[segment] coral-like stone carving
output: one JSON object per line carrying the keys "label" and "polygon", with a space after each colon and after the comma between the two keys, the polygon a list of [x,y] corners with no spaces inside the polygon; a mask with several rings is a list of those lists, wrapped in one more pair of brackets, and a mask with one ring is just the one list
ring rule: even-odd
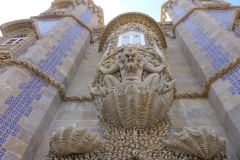
{"label": "coral-like stone carving", "polygon": [[122,126],[125,128],[129,129],[134,127],[138,128],[153,127],[164,119],[165,116],[170,107],[169,103],[172,99],[171,94],[158,95],[156,92],[150,89],[149,90],[145,89],[140,89],[136,87],[132,86],[128,86],[125,90],[114,90],[108,94],[103,103],[103,108],[102,112],[103,116],[115,126]]}
{"label": "coral-like stone carving", "polygon": [[82,130],[78,129],[77,129],[75,125],[72,125],[67,128],[66,129],[62,128],[51,136],[50,145],[51,151],[57,155],[67,155],[75,153],[84,154],[90,153],[95,151],[103,147],[103,143],[100,140],[99,134],[98,133],[92,134],[87,131],[87,129]]}
{"label": "coral-like stone carving", "polygon": [[215,131],[211,131],[206,127],[201,127],[197,130],[193,130],[188,128],[184,128],[182,132],[173,134],[172,135],[166,142],[166,146],[171,150],[175,152],[183,154],[192,155],[205,159],[210,159],[222,153],[226,153],[225,146],[225,141],[223,138],[219,137],[218,133]]}

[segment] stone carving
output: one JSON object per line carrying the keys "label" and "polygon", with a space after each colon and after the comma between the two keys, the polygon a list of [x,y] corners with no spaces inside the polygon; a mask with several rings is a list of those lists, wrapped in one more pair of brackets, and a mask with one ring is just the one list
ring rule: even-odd
{"label": "stone carving", "polygon": [[147,15],[142,13],[135,12],[131,12],[129,13],[121,14],[108,23],[108,24],[102,34],[101,39],[98,50],[101,51],[102,51],[105,44],[110,34],[112,34],[114,30],[115,30],[124,24],[130,23],[131,22],[144,25],[145,26],[150,30],[157,35],[157,43],[159,47],[160,45],[160,49],[162,48],[166,48],[167,46],[167,44],[164,36],[161,29],[158,25],[156,21]]}
{"label": "stone carving", "polygon": [[[116,40],[117,40],[119,35],[128,30],[131,28],[134,28],[144,33],[145,36],[147,40],[147,43],[153,41],[158,41],[158,39],[156,35],[145,26],[144,25],[132,22],[126,24],[122,26],[121,26],[114,31],[113,32],[108,38],[105,45],[104,44],[103,51],[105,51],[107,47],[108,47],[109,51],[109,53],[112,49],[116,49]],[[109,48],[106,44],[108,44],[110,41],[110,45],[114,45],[113,46],[109,46]],[[158,47],[161,48],[161,46]]]}
{"label": "stone carving", "polygon": [[100,140],[99,134],[98,133],[92,134],[87,131],[87,129],[82,130],[78,129],[77,129],[75,125],[72,125],[67,128],[66,129],[62,128],[60,130],[53,134],[51,138],[49,143],[51,152],[52,152],[57,155],[67,155],[75,153],[82,154],[87,154],[95,151],[103,147],[103,143]]}
{"label": "stone carving", "polygon": [[102,149],[88,154],[83,155],[79,154],[72,154],[67,157],[65,156],[59,156],[55,154],[51,153],[46,157],[52,160],[55,158],[58,159],[64,158],[64,160],[77,159],[81,160],[84,159],[99,159],[103,160],[112,159],[126,160],[130,160],[134,158],[141,160],[151,159],[168,160],[166,159],[173,160],[177,160],[177,156],[172,153],[171,151],[167,151],[164,146],[164,142],[167,138],[169,129],[171,124],[170,125],[170,120],[167,115],[160,123],[152,128],[147,127],[143,129],[139,129],[133,128],[129,129],[125,129],[121,127],[116,127],[103,118],[99,119],[99,123],[102,128],[104,133],[105,145]]}
{"label": "stone carving", "polygon": [[167,31],[169,32],[165,32],[165,35],[168,37],[172,39],[176,39],[176,37],[172,31]]}
{"label": "stone carving", "polygon": [[225,141],[224,139],[219,137],[218,133],[215,131],[211,131],[206,127],[200,127],[196,130],[193,130],[188,128],[184,128],[182,132],[173,134],[170,136],[169,140],[166,141],[166,145],[168,148],[176,153],[180,153],[186,155],[192,155],[205,159],[210,159],[219,155],[222,154],[224,155],[226,151],[225,148]]}
{"label": "stone carving", "polygon": [[100,115],[105,117],[108,120],[112,122],[115,126],[119,126],[123,125],[124,128],[130,128],[134,127],[139,128],[143,128],[147,126],[154,126],[162,120],[169,108],[172,101],[173,95],[174,80],[168,75],[166,62],[160,56],[155,53],[147,51],[143,46],[130,44],[119,48],[118,49],[104,58],[98,65],[98,74],[95,81],[95,87],[88,86],[91,94],[94,98]]}
{"label": "stone carving", "polygon": [[0,51],[0,62],[3,61],[7,60],[12,58],[11,52],[9,51]]}
{"label": "stone carving", "polygon": [[125,128],[130,129],[134,127],[138,128],[153,127],[163,120],[167,112],[170,108],[170,102],[172,101],[172,97],[168,94],[163,96],[159,96],[156,92],[150,89],[149,90],[145,89],[140,89],[136,87],[132,86],[128,86],[125,90],[115,90],[109,93],[105,99],[103,103],[103,108],[102,112],[103,116],[115,126],[122,126]]}
{"label": "stone carving", "polygon": [[[99,64],[98,70],[99,70],[105,75],[103,79],[103,83],[104,87],[100,89],[102,91],[98,92],[94,92],[92,89],[91,92],[92,96],[100,96],[104,97],[110,90],[109,89],[114,87],[115,88],[119,88],[119,87],[132,85],[140,87],[145,88],[149,87],[154,90],[159,94],[161,95],[166,93],[172,89],[173,87],[173,81],[171,82],[167,82],[166,76],[162,76],[160,77],[159,73],[161,73],[166,66],[164,62],[160,65],[156,67],[153,66],[153,64],[149,63],[146,58],[142,55],[140,55],[138,49],[136,45],[129,45],[125,47],[124,46],[123,53],[118,54],[116,57],[116,61],[110,68],[106,68]],[[121,79],[120,80],[112,75],[110,75],[114,73],[118,71],[119,71]],[[153,74],[151,74],[142,79],[143,71],[146,71]],[[162,84],[159,84],[160,80],[161,79]]]}

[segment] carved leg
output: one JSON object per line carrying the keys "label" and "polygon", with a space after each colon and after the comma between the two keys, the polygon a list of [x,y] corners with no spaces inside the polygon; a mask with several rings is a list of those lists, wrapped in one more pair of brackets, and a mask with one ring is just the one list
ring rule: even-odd
{"label": "carved leg", "polygon": [[111,75],[105,75],[103,81],[104,81],[104,85],[108,88],[117,87],[117,88],[121,86],[121,82],[113,76]]}
{"label": "carved leg", "polygon": [[151,74],[147,77],[146,77],[142,83],[143,87],[151,87],[159,85],[160,75],[158,73],[155,73]]}

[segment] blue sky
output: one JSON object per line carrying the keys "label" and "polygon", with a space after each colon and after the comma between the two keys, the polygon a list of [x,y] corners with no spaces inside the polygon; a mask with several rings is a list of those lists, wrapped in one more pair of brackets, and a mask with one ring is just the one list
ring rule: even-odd
{"label": "blue sky", "polygon": [[[137,12],[141,12],[149,15],[155,19],[156,21],[160,21],[160,11],[161,5],[167,0],[94,0],[96,4],[101,6],[104,10],[105,18],[105,24],[106,24],[112,19],[118,15],[126,12],[130,12],[134,11]],[[44,11],[48,9],[51,5],[52,0],[0,0],[0,4],[1,8],[0,13],[0,25],[7,22],[15,20],[20,19],[30,18],[31,16],[35,16]],[[227,2],[240,6],[240,0],[227,0]]]}

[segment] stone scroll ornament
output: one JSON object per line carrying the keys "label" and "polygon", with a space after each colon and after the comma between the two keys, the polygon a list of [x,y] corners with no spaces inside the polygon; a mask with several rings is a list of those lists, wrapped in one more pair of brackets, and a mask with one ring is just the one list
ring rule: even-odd
{"label": "stone scroll ornament", "polygon": [[170,108],[173,97],[174,80],[169,78],[165,70],[167,66],[163,59],[159,58],[156,53],[149,53],[138,45],[130,44],[121,48],[118,48],[116,52],[107,56],[99,63],[98,68],[99,74],[97,82],[94,87],[89,86],[91,95],[95,98],[95,102],[98,106],[100,116],[105,118],[115,126],[122,126],[126,129],[136,127],[136,128],[153,127],[164,119],[166,113]]}

